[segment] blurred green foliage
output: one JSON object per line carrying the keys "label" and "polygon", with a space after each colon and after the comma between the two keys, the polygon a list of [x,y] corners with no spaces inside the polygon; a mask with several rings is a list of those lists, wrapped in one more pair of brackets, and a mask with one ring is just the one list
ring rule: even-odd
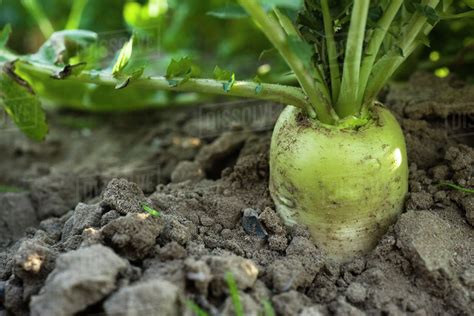
{"label": "blurred green foliage", "polygon": [[[243,17],[230,20],[218,18],[219,14],[209,15],[209,11],[222,12],[222,8],[231,8],[236,5],[231,0],[202,0],[198,1],[166,0],[79,0],[72,1],[59,0],[2,0],[0,4],[0,29],[8,23],[12,25],[14,32],[8,46],[19,54],[35,52],[45,40],[49,23],[55,31],[75,27],[91,30],[98,33],[103,47],[99,45],[87,61],[90,69],[92,64],[107,57],[111,60],[115,55],[111,52],[117,52],[133,33],[137,36],[142,58],[147,64],[147,74],[163,74],[170,60],[187,56],[191,57],[198,65],[204,65],[203,75],[212,76],[213,66],[220,63],[236,73],[239,79],[253,78],[257,73],[262,80],[269,82],[281,81],[288,70],[278,55],[270,50],[266,51],[271,46],[249,19]],[[471,70],[474,62],[474,18],[441,21],[435,31],[430,35],[431,47],[420,48],[398,74],[398,79],[406,79],[416,68],[432,71],[442,76],[451,71],[463,77],[472,79],[473,75]],[[465,0],[454,0],[455,4],[452,14],[466,10]],[[35,6],[44,12],[33,12]]]}

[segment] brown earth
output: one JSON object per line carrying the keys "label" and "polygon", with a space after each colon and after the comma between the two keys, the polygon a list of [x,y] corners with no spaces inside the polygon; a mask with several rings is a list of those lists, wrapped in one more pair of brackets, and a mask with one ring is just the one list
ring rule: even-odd
{"label": "brown earth", "polygon": [[[225,278],[227,271],[234,275],[246,316],[263,314],[263,302],[269,301],[278,315],[441,315],[474,314],[474,196],[439,184],[447,182],[470,188],[474,187],[473,169],[474,161],[473,137],[474,89],[453,78],[443,80],[417,73],[408,84],[393,84],[383,101],[397,114],[406,136],[410,162],[410,190],[405,211],[370,254],[341,265],[331,262],[312,243],[305,227],[285,228],[275,211],[268,190],[268,155],[272,124],[281,106],[268,104],[263,112],[253,102],[222,106],[110,115],[91,115],[66,112],[50,113],[50,134],[46,142],[36,145],[6,125],[0,137],[1,164],[0,183],[4,192],[0,194],[0,301],[5,315],[87,315],[104,313],[108,315],[193,315],[186,302],[192,301],[212,315],[234,315],[234,309]],[[161,212],[159,217],[153,217],[143,211],[143,203]]]}

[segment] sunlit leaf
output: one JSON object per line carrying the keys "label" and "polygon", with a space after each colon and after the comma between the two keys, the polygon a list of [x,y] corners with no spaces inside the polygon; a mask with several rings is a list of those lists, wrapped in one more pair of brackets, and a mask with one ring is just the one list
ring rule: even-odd
{"label": "sunlit leaf", "polygon": [[97,34],[91,31],[79,30],[64,30],[66,31],[55,32],[41,47],[36,54],[30,55],[29,60],[46,64],[65,65],[69,63],[69,59],[76,56],[97,42],[98,38]]}
{"label": "sunlit leaf", "polygon": [[237,19],[247,17],[248,15],[244,9],[240,6],[235,4],[229,4],[225,6],[218,8],[214,10],[207,12],[207,15],[222,19]]}
{"label": "sunlit leaf", "polygon": [[[167,68],[166,77],[172,86],[177,86],[185,82],[191,78],[198,76],[200,72],[199,69],[192,61],[189,57],[183,57],[178,60],[172,59],[170,63]],[[177,81],[176,78],[180,78]]]}
{"label": "sunlit leaf", "polygon": [[418,12],[427,18],[427,22],[431,25],[435,25],[439,20],[439,17],[435,9],[427,5],[420,4],[416,4],[415,6],[417,11]]}
{"label": "sunlit leaf", "polygon": [[233,86],[235,82],[235,73],[229,71],[221,68],[217,65],[214,70],[214,79],[222,81],[226,81],[223,85],[223,87],[224,91],[229,92]]}
{"label": "sunlit leaf", "polygon": [[0,49],[4,48],[6,45],[8,41],[11,34],[12,29],[10,24],[7,24],[2,30],[0,33]]}
{"label": "sunlit leaf", "polygon": [[472,9],[474,9],[474,0],[464,0],[464,3]]}
{"label": "sunlit leaf", "polygon": [[133,34],[132,37],[124,44],[114,65],[112,71],[112,73],[114,77],[118,77],[122,72],[128,64],[131,58],[133,50],[134,38]]}
{"label": "sunlit leaf", "polygon": [[42,108],[38,97],[31,93],[25,86],[19,85],[17,81],[12,78],[4,68],[0,75],[0,96],[2,99],[2,104],[6,113],[18,127],[22,131],[30,138],[37,141],[43,140],[48,132],[48,128],[46,123],[45,114]]}
{"label": "sunlit leaf", "polygon": [[270,8],[277,7],[282,8],[286,8],[296,10],[300,9],[303,5],[303,0],[259,0],[260,3],[265,7]]}

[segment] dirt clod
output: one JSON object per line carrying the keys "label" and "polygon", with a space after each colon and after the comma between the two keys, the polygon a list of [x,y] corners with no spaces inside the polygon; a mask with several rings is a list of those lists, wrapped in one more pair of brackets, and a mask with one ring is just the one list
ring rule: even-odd
{"label": "dirt clod", "polygon": [[119,274],[127,268],[127,262],[121,258],[108,248],[100,245],[96,245],[90,247],[77,250],[59,256],[54,270],[47,278],[45,285],[37,296],[33,296],[30,303],[31,315],[48,315],[55,316],[72,315],[99,301],[111,292],[116,288],[116,279]]}
{"label": "dirt clod", "polygon": [[25,229],[31,226],[37,225],[37,218],[35,210],[27,193],[15,193],[10,192],[6,193],[0,193],[0,227],[3,227],[0,231],[0,249],[4,248],[11,242],[21,237]]}
{"label": "dirt clod", "polygon": [[130,182],[125,179],[112,179],[108,184],[102,196],[102,201],[103,205],[107,206],[117,211],[121,214],[124,215],[128,213],[138,213],[143,212],[143,205],[146,201],[145,197],[142,191],[138,185],[134,183]]}
{"label": "dirt clod", "polygon": [[214,294],[217,295],[222,291],[227,292],[226,273],[231,273],[235,280],[237,287],[242,290],[252,288],[257,278],[259,271],[256,265],[250,260],[237,256],[226,256],[222,257],[218,256],[212,256],[207,259],[207,264],[209,265],[213,278],[211,282],[211,288]]}
{"label": "dirt clod", "polygon": [[182,314],[181,297],[181,293],[177,286],[167,281],[155,279],[128,286],[122,288],[105,301],[104,308],[108,315],[126,316],[137,316],[141,315],[160,316],[172,316]]}
{"label": "dirt clod", "polygon": [[131,213],[126,216],[113,220],[103,227],[101,231],[104,242],[110,245],[119,253],[133,261],[142,259],[150,253],[156,243],[156,239],[160,234],[163,228],[162,220],[153,217],[146,213]]}
{"label": "dirt clod", "polygon": [[272,301],[274,308],[278,315],[297,315],[307,306],[311,305],[311,300],[305,295],[301,293],[294,290],[273,296]]}
{"label": "dirt clod", "polygon": [[179,163],[171,174],[171,183],[178,183],[190,180],[191,181],[198,181],[204,178],[205,175],[200,164],[196,162],[187,161],[183,161]]}

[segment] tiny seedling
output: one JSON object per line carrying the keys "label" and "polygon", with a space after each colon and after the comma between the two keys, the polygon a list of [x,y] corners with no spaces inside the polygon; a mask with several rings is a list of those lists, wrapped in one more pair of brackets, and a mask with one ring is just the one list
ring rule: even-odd
{"label": "tiny seedling", "polygon": [[244,316],[244,311],[241,302],[238,288],[234,277],[232,273],[228,271],[225,275],[225,279],[227,284],[234,308],[234,312],[236,316]]}
{"label": "tiny seedling", "polygon": [[[270,191],[277,210],[288,225],[299,223],[308,226],[315,242],[328,256],[341,261],[363,254],[372,249],[401,211],[408,188],[408,169],[406,147],[402,131],[394,116],[375,99],[393,74],[419,45],[429,45],[428,35],[440,20],[472,17],[474,11],[451,13],[452,0],[303,0],[236,0],[240,7],[229,6],[213,11],[209,18],[250,17],[265,35],[296,78],[298,86],[265,83],[260,80],[238,80],[238,75],[227,69],[215,66],[213,78],[206,78],[189,57],[172,59],[165,75],[145,74],[146,66],[137,61],[134,36],[123,47],[114,64],[101,70],[79,66],[87,60],[87,51],[97,43],[98,36],[90,31],[70,30],[53,33],[36,54],[19,56],[4,48],[11,30],[7,26],[0,34],[0,64],[3,70],[0,77],[2,105],[14,122],[31,138],[41,141],[47,133],[47,127],[38,96],[53,102],[68,104],[81,109],[108,110],[139,109],[148,104],[158,91],[192,92],[270,100],[288,105],[278,119],[273,134],[270,152]],[[43,21],[42,14],[34,7],[35,1],[25,1],[38,21]],[[52,32],[46,24],[42,26],[44,34]]]}
{"label": "tiny seedling", "polygon": [[159,211],[156,210],[152,208],[147,205],[143,204],[145,205],[142,205],[143,210],[149,214],[153,217],[160,217],[160,215]]}
{"label": "tiny seedling", "polygon": [[[237,287],[235,279],[231,272],[227,272],[225,275],[225,279],[228,287],[234,309],[235,316],[244,316],[244,311],[242,306],[238,288]],[[208,316],[207,312],[205,311],[195,303],[191,300],[187,300],[185,305],[197,315],[195,316]],[[268,300],[262,300],[263,312],[263,316],[276,316],[272,305]]]}
{"label": "tiny seedling", "polygon": [[452,183],[442,182],[437,185],[443,187],[448,187],[455,190],[466,193],[472,194],[474,193],[474,189],[471,189],[460,186]]}
{"label": "tiny seedling", "polygon": [[185,305],[197,316],[208,316],[209,314],[198,305],[192,301],[190,300],[186,300]]}

